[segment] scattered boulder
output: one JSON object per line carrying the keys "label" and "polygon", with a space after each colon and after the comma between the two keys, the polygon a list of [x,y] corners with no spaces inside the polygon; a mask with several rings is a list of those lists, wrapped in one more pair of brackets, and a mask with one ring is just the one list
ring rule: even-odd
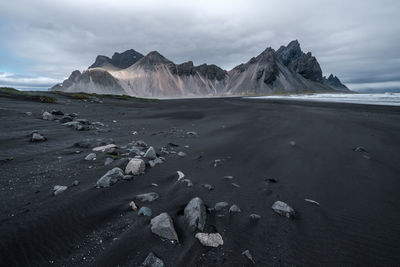
{"label": "scattered boulder", "polygon": [[63,117],[58,121],[63,124],[68,122],[72,122],[73,120],[73,118],[69,116],[65,116]]}
{"label": "scattered boulder", "polygon": [[288,218],[294,218],[295,212],[289,205],[284,202],[280,201],[276,201],[272,206],[272,209],[277,213],[282,216],[286,216]]}
{"label": "scattered boulder", "polygon": [[131,201],[129,204],[129,205],[133,211],[136,211],[138,209],[134,201]]}
{"label": "scattered boulder", "polygon": [[225,209],[229,204],[226,202],[220,202],[216,203],[214,207],[215,211],[219,211]]}
{"label": "scattered boulder", "polygon": [[54,120],[54,116],[48,112],[46,110],[42,115],[42,119],[45,120],[51,121]]}
{"label": "scattered boulder", "polygon": [[138,212],[138,215],[141,216],[145,216],[149,217],[152,216],[152,210],[148,207],[144,206],[140,208]]}
{"label": "scattered boulder", "polygon": [[166,213],[162,213],[152,219],[151,220],[151,231],[155,234],[163,238],[176,241],[178,242],[178,236],[174,228],[173,222],[170,216]]}
{"label": "scattered boulder", "polygon": [[148,162],[151,168],[152,168],[159,164],[161,164],[166,160],[162,157],[159,157],[153,160],[151,160]]}
{"label": "scattered boulder", "polygon": [[154,192],[149,192],[151,193],[146,193],[137,195],[134,197],[142,202],[151,202],[159,198],[159,195],[158,194]]}
{"label": "scattered boulder", "polygon": [[92,151],[97,152],[105,152],[105,150],[112,147],[116,147],[116,145],[114,144],[108,144],[106,145],[101,146],[97,147],[94,147],[92,150]]}
{"label": "scattered boulder", "polygon": [[62,193],[68,189],[68,187],[66,186],[57,185],[53,187],[53,192],[54,196],[56,196]]}
{"label": "scattered boulder", "polygon": [[209,184],[204,184],[202,185],[203,187],[204,188],[211,191],[212,190],[215,188],[211,185]]}
{"label": "scattered boulder", "polygon": [[52,110],[51,113],[53,115],[64,115],[64,113],[60,110]]}
{"label": "scattered boulder", "polygon": [[150,146],[144,155],[144,157],[149,159],[152,160],[156,159],[157,157],[156,153],[153,147],[151,146]]}
{"label": "scattered boulder", "polygon": [[237,213],[241,212],[241,209],[235,204],[234,204],[230,207],[229,212],[230,213]]}
{"label": "scattered boulder", "polygon": [[185,176],[183,172],[179,171],[177,171],[178,179],[177,177],[177,182],[181,181]]}
{"label": "scattered boulder", "polygon": [[134,158],[130,160],[125,169],[125,173],[127,174],[131,174],[136,176],[141,174],[144,173],[145,169],[145,163],[142,159]]}
{"label": "scattered boulder", "polygon": [[176,154],[180,157],[186,157],[187,154],[184,152],[181,151]]}
{"label": "scattered boulder", "polygon": [[197,233],[195,236],[200,242],[202,245],[210,247],[217,247],[221,245],[223,245],[223,241],[222,236],[218,233]]}
{"label": "scattered boulder", "polygon": [[191,229],[193,230],[197,229],[203,232],[205,224],[206,220],[206,211],[204,203],[199,197],[195,197],[188,203],[184,210],[184,216],[186,221]]}
{"label": "scattered boulder", "polygon": [[143,263],[139,266],[142,267],[163,267],[165,266],[163,261],[159,258],[155,256],[152,252],[150,252]]}
{"label": "scattered boulder", "polygon": [[251,254],[249,250],[244,250],[246,251],[242,252],[242,255],[246,256],[254,265],[255,263],[255,261]]}
{"label": "scattered boulder", "polygon": [[262,218],[261,217],[261,216],[257,214],[250,214],[249,217],[250,220],[253,221],[257,221]]}
{"label": "scattered boulder", "polygon": [[35,132],[34,132],[31,137],[31,140],[29,141],[34,142],[41,142],[46,140],[46,138],[40,134]]}
{"label": "scattered boulder", "polygon": [[85,160],[90,161],[91,160],[95,160],[96,158],[96,154],[95,153],[92,153],[88,154],[85,158]]}
{"label": "scattered boulder", "polygon": [[97,188],[104,187],[109,187],[117,182],[119,181],[117,180],[123,179],[124,175],[123,170],[117,167],[110,170],[97,181],[96,186]]}

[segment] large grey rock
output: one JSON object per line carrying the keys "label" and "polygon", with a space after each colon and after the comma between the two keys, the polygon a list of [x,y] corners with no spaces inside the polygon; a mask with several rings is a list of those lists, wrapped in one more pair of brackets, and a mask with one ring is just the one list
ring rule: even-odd
{"label": "large grey rock", "polygon": [[178,236],[174,228],[173,222],[170,216],[166,213],[161,213],[161,214],[151,219],[151,231],[155,234],[161,237],[166,239],[178,241]]}
{"label": "large grey rock", "polygon": [[295,212],[292,207],[291,207],[287,204],[284,202],[280,201],[276,201],[272,206],[272,209],[277,213],[282,216],[284,216],[288,218],[292,218],[295,216]]}
{"label": "large grey rock", "polygon": [[101,187],[108,187],[114,184],[119,180],[124,178],[124,174],[122,170],[119,168],[117,167],[110,170],[97,181],[96,186],[96,187],[100,188]]}
{"label": "large grey rock", "polygon": [[134,158],[130,160],[125,169],[125,172],[126,174],[139,175],[145,172],[145,163],[142,159]]}
{"label": "large grey rock", "polygon": [[43,120],[47,120],[49,121],[54,120],[54,116],[48,112],[46,111],[42,114],[42,118]]}
{"label": "large grey rock", "polygon": [[143,263],[142,262],[141,267],[163,267],[165,266],[163,261],[159,258],[155,256],[152,252],[150,252]]}
{"label": "large grey rock", "polygon": [[149,159],[153,160],[157,158],[156,152],[152,146],[150,146],[144,155],[144,157]]}
{"label": "large grey rock", "polygon": [[219,233],[197,233],[195,236],[200,242],[202,245],[210,247],[217,247],[224,244],[222,237]]}
{"label": "large grey rock", "polygon": [[214,208],[217,212],[218,211],[225,209],[229,204],[226,202],[219,202],[217,203],[216,203]]}
{"label": "large grey rock", "polygon": [[134,197],[142,202],[152,202],[160,197],[159,196],[158,194],[154,192],[149,192],[151,193],[146,193],[137,195]]}
{"label": "large grey rock", "polygon": [[199,197],[195,197],[188,203],[184,210],[184,216],[186,221],[191,229],[193,230],[197,229],[203,232],[206,221],[206,211],[204,203]]}

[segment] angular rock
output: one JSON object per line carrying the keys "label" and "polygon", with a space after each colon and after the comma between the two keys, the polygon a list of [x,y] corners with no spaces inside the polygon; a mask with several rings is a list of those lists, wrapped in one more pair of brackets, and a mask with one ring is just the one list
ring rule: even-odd
{"label": "angular rock", "polygon": [[163,238],[165,238],[171,240],[178,241],[178,237],[176,232],[174,228],[173,222],[170,216],[166,213],[162,213],[152,219],[151,220],[151,231],[155,234]]}
{"label": "angular rock", "polygon": [[241,209],[236,205],[234,204],[230,207],[229,212],[230,213],[236,213],[241,212]]}
{"label": "angular rock", "polygon": [[97,181],[96,186],[97,188],[104,187],[109,187],[117,182],[119,181],[117,180],[123,179],[124,175],[123,170],[117,167],[110,170]]}
{"label": "angular rock", "polygon": [[157,157],[156,153],[153,147],[151,146],[150,146],[144,155],[144,157],[149,159],[152,160],[156,159]]}
{"label": "angular rock", "polygon": [[90,161],[90,160],[94,160],[96,158],[96,154],[95,153],[92,153],[88,154],[85,158],[85,160]]}
{"label": "angular rock", "polygon": [[144,206],[140,208],[138,212],[138,215],[141,216],[146,216],[148,217],[152,216],[152,210],[149,208],[145,206]]}
{"label": "angular rock", "polygon": [[45,137],[38,133],[33,133],[31,138],[31,142],[38,142],[45,141],[46,139]]}
{"label": "angular rock", "polygon": [[151,193],[146,193],[137,195],[134,197],[142,202],[151,202],[159,198],[159,195],[158,194],[154,192],[149,192]]}
{"label": "angular rock", "polygon": [[149,163],[150,167],[152,167],[152,168],[159,164],[161,164],[166,160],[162,157],[159,157],[153,160],[151,160],[147,163]]}
{"label": "angular rock", "polygon": [[141,174],[144,173],[145,169],[145,163],[142,159],[134,158],[130,160],[125,169],[125,173],[127,174],[131,174],[136,176]]}
{"label": "angular rock", "polygon": [[272,206],[272,209],[277,213],[282,216],[284,216],[288,218],[293,218],[295,215],[295,211],[289,205],[284,202],[280,201],[276,201]]}
{"label": "angular rock", "polygon": [[177,182],[181,181],[185,176],[183,172],[179,171],[177,171],[178,179],[177,177]]}
{"label": "angular rock", "polygon": [[66,186],[57,185],[53,187],[53,189],[54,193],[53,191],[54,196],[58,195],[62,193],[68,189],[68,187]]}
{"label": "angular rock", "polygon": [[206,211],[204,203],[199,197],[195,197],[188,203],[184,210],[184,216],[186,221],[191,229],[193,230],[197,229],[203,232],[205,224],[206,220]]}
{"label": "angular rock", "polygon": [[106,166],[110,164],[114,161],[112,158],[106,158],[104,164],[104,166]]}
{"label": "angular rock", "polygon": [[214,207],[215,211],[219,211],[225,209],[229,204],[226,202],[220,202],[216,203]]}
{"label": "angular rock", "polygon": [[47,111],[42,114],[42,119],[45,120],[51,121],[54,120],[54,116],[48,112]]}
{"label": "angular rock", "polygon": [[134,201],[131,201],[129,204],[129,205],[133,211],[136,211],[137,209],[137,207]]}
{"label": "angular rock", "polygon": [[222,237],[219,233],[197,233],[195,236],[200,242],[202,245],[210,247],[217,247],[224,244]]}
{"label": "angular rock", "polygon": [[152,252],[150,252],[143,263],[139,266],[142,267],[163,267],[165,266],[163,261],[159,258],[155,256]]}

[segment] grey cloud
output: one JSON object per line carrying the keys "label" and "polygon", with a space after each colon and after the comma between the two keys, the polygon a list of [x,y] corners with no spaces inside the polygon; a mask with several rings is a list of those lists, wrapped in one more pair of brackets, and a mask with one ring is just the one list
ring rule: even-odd
{"label": "grey cloud", "polygon": [[206,63],[215,64],[228,69],[248,60],[270,46],[276,49],[294,39],[298,39],[304,51],[311,51],[318,58],[325,74],[333,73],[337,75],[345,82],[354,84],[393,81],[399,81],[400,57],[398,46],[400,39],[400,20],[398,14],[400,10],[400,2],[393,0],[371,0],[339,1],[316,0],[298,1],[294,0],[250,1],[99,1],[49,1],[45,0],[31,1],[16,0],[1,4],[0,11],[1,23],[0,34],[5,37],[0,46],[21,58],[26,59],[26,71],[39,77],[61,80],[75,69],[85,69],[92,63],[98,54],[111,56],[115,51],[122,51],[132,48],[145,54],[155,49],[168,58],[178,63],[191,60],[196,64]]}

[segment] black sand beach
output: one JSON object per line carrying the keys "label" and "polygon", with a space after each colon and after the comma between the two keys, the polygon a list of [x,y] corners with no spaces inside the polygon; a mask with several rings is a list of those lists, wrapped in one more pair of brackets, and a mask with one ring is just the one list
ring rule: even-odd
{"label": "black sand beach", "polygon": [[[140,266],[150,251],[162,259],[167,266],[254,266],[241,252],[249,250],[258,266],[399,266],[400,222],[400,108],[349,104],[259,100],[235,98],[170,100],[166,101],[125,100],[107,97],[100,103],[81,100],[54,94],[59,103],[50,104],[0,97],[0,266]],[[146,166],[146,173],[130,181],[122,180],[108,188],[94,188],[96,181],[109,170],[118,166],[124,169],[127,162],[119,159],[104,167],[105,153],[98,153],[95,161],[83,160],[92,149],[73,146],[79,141],[96,138],[113,139],[116,145],[122,147],[133,141],[142,140],[157,150],[171,142],[180,146],[172,147],[176,152],[183,151],[188,155],[180,158],[175,154],[164,155],[167,161],[152,168]],[[225,244],[217,248],[203,247],[187,227],[183,218],[183,209],[190,200],[199,196],[209,208],[218,202],[225,201],[240,206],[241,213],[229,214],[228,210],[208,213],[204,232],[219,232]],[[77,131],[58,122],[41,120],[42,113],[54,109],[69,113],[78,113],[78,117],[105,124],[89,131]],[[166,211],[172,218],[179,237],[179,245],[164,241],[150,231],[150,218]],[[128,205],[135,195],[155,191],[160,197],[152,203],[145,203],[153,212],[152,217],[140,217]],[[278,215],[270,208],[277,199],[286,202],[297,212],[293,220]],[[182,171],[193,183],[193,188],[177,182],[176,171]],[[43,142],[33,143],[28,140],[33,129],[48,138]],[[56,185],[68,185],[68,190],[54,197],[51,189]],[[251,213],[262,215],[256,223],[248,220]],[[310,199],[320,202],[320,207],[303,200]],[[215,189],[210,191],[201,185],[210,183]],[[367,152],[357,152],[352,149],[363,146]],[[221,164],[214,168],[215,159],[221,159]],[[268,183],[264,179],[276,179],[277,183]],[[224,180],[223,176],[234,176],[231,181]],[[197,132],[197,136],[185,135],[191,131]],[[80,182],[78,186],[70,186],[76,179]]]}

